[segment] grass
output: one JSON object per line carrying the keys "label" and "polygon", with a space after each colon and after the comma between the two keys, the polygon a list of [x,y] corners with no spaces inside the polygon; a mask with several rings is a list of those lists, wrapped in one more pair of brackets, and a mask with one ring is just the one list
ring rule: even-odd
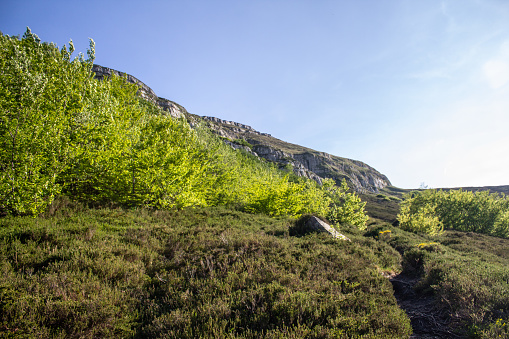
{"label": "grass", "polygon": [[[372,225],[367,235],[371,236],[389,244],[402,255],[402,264],[403,272],[420,278],[419,282],[416,287],[416,292],[422,295],[434,295],[437,308],[442,310],[449,315],[452,329],[464,336],[469,336],[473,338],[491,338],[494,333],[508,333],[507,328],[509,317],[509,240],[469,232],[447,231],[442,236],[432,237],[405,232],[388,224]],[[383,231],[391,231],[389,236],[379,237]]]}
{"label": "grass", "polygon": [[401,273],[420,278],[415,288],[417,295],[434,296],[436,308],[449,315],[451,328],[460,335],[475,338],[507,337],[509,318],[509,240],[471,233],[447,231],[441,236],[433,237],[406,232],[380,219],[372,219],[366,233],[348,225],[340,229],[351,241],[335,240],[323,234],[290,235],[289,230],[296,224],[296,220],[243,213],[226,207],[191,209],[176,211],[127,210],[115,208],[87,209],[60,199],[41,218],[5,217],[0,219],[0,337],[95,338],[261,338],[408,338],[411,333],[410,320],[397,305],[390,282],[384,276]]}
{"label": "grass", "polygon": [[365,194],[359,194],[362,200],[366,202],[365,210],[368,215],[372,218],[377,220],[381,220],[390,223],[395,223],[397,220],[397,215],[399,211],[399,203],[396,197],[391,196],[387,196],[379,197],[383,194],[374,195],[376,194]]}
{"label": "grass", "polygon": [[192,209],[175,212],[111,209],[83,209],[66,207],[44,217],[35,218],[7,217],[0,219],[0,336],[7,337],[90,338],[94,337],[167,338],[331,338],[342,337],[389,338],[408,337],[411,331],[408,318],[397,306],[390,283],[379,272],[384,269],[395,270],[399,264],[398,255],[390,246],[365,237],[352,229],[348,234],[353,242],[337,241],[319,233],[292,238],[287,231],[295,220],[247,214],[224,208]]}

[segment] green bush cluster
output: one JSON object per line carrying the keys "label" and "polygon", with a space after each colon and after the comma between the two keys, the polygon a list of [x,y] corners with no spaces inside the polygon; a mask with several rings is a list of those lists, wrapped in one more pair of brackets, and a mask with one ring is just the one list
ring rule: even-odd
{"label": "green bush cluster", "polygon": [[244,139],[236,139],[234,140],[233,141],[233,142],[239,145],[241,145],[245,146],[252,149],[253,145],[249,143],[249,142]]}
{"label": "green bush cluster", "polygon": [[440,234],[444,228],[487,234],[500,237],[509,237],[509,200],[503,195],[491,194],[487,191],[476,192],[464,191],[460,189],[447,191],[439,190],[426,190],[419,192],[414,192],[407,195],[401,205],[401,209],[398,217],[401,227],[407,230],[422,232],[432,235]]}
{"label": "green bush cluster", "polygon": [[326,215],[331,208],[336,209],[334,221],[350,222],[363,226],[364,210],[353,208],[362,203],[350,194],[334,196],[345,198],[341,202],[314,181],[296,179],[272,166],[240,151],[233,151],[203,126],[190,127],[185,118],[175,119],[168,116],[159,107],[137,96],[137,86],[128,82],[125,78],[113,76],[103,81],[95,80],[91,69],[96,52],[92,39],[86,60],[82,54],[71,60],[74,49],[72,42],[59,50],[54,44],[42,43],[28,28],[22,39],[0,35],[0,212],[21,215],[36,215],[44,211],[58,195],[62,194],[93,205],[141,206],[163,209],[233,204],[247,211],[264,213],[273,216],[284,215],[297,216],[307,213]]}
{"label": "green bush cluster", "polygon": [[349,188],[344,178],[342,182],[341,187],[337,187],[334,183],[332,179],[323,179],[323,185],[331,201],[330,207],[327,213],[327,219],[336,224],[349,224],[354,225],[362,229],[366,229],[366,223],[370,218],[365,214],[364,209],[367,202],[362,202],[360,197],[353,192],[349,192]]}

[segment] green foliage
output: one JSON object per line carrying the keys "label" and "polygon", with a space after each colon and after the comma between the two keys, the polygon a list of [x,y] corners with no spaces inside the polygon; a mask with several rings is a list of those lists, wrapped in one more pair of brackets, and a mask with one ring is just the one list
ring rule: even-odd
{"label": "green foliage", "polygon": [[444,228],[488,234],[501,237],[509,237],[509,200],[503,195],[491,194],[487,191],[479,192],[472,192],[460,190],[443,191],[439,190],[427,190],[409,194],[401,204],[401,209],[398,219],[402,228],[415,231],[427,233],[432,235],[441,233]]}
{"label": "green foliage", "polygon": [[323,185],[328,194],[331,204],[327,217],[333,223],[356,225],[360,229],[366,229],[366,223],[370,218],[365,214],[364,210],[366,203],[361,201],[361,198],[353,192],[348,192],[349,189],[345,179],[343,180],[340,188],[334,185],[333,179],[325,179]]}
{"label": "green foliage", "polygon": [[314,182],[309,180],[301,183],[292,182],[288,180],[288,175],[283,175],[274,171],[273,174],[268,176],[257,175],[257,177],[251,176],[251,180],[247,194],[250,200],[246,202],[245,210],[253,212],[257,212],[275,216],[282,215],[298,216],[308,213],[314,213],[322,215],[328,210],[328,200],[323,189]]}
{"label": "green foliage", "polygon": [[69,52],[65,47],[59,51],[54,45],[41,43],[39,38],[28,29],[21,40],[0,34],[0,209],[21,214],[39,214],[62,188],[57,179],[72,160],[74,151],[68,142],[69,128],[75,114],[83,109],[86,94],[89,89],[89,73],[87,69],[91,67],[91,61],[82,58],[71,61],[70,56],[73,50],[73,44],[69,45]]}
{"label": "green foliage", "polygon": [[[42,43],[28,28],[22,40],[0,35],[0,92],[0,168],[0,212],[21,215],[36,215],[44,211],[58,194],[62,193],[75,199],[91,205],[141,206],[165,209],[231,204],[253,213],[261,212],[273,216],[297,216],[307,213],[326,215],[332,206],[335,221],[364,225],[356,213],[364,208],[356,196],[328,185],[326,189],[309,180],[298,179],[241,151],[234,151],[200,125],[192,127],[183,119],[174,119],[166,115],[159,107],[137,96],[138,87],[124,78],[116,76],[100,81],[94,79],[91,69],[95,54],[95,45],[91,39],[86,61],[82,54],[71,61],[74,45],[71,41],[59,51],[53,44]],[[234,141],[249,146],[245,140]]]}
{"label": "green foliage", "polygon": [[474,326],[472,329],[473,335],[479,338],[505,338],[509,337],[509,319],[498,318],[494,323],[490,323],[488,327],[484,328],[479,326]]}
{"label": "green foliage", "polygon": [[402,228],[406,230],[414,231],[424,233],[431,235],[437,235],[443,233],[443,224],[435,213],[437,206],[423,201],[407,199],[401,203],[401,210],[398,219]]}
{"label": "green foliage", "polygon": [[234,143],[245,146],[251,148],[252,148],[252,146],[249,142],[244,139],[236,139],[232,141],[234,142]]}

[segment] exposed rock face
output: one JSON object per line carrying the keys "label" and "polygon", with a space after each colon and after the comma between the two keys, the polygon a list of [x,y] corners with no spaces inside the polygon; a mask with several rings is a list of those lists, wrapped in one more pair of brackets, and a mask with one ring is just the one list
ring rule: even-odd
{"label": "exposed rock face", "polygon": [[[391,185],[387,177],[381,174],[371,167],[359,161],[338,157],[297,145],[288,143],[273,137],[269,134],[258,132],[250,126],[232,121],[228,121],[213,117],[202,117],[187,113],[185,108],[174,102],[157,96],[153,90],[134,76],[95,64],[92,69],[98,79],[114,75],[121,76],[126,76],[128,81],[139,86],[139,93],[141,97],[158,105],[173,117],[187,117],[189,122],[192,126],[199,121],[204,121],[212,131],[225,139],[225,143],[236,149],[242,149],[254,155],[276,163],[282,168],[292,168],[296,175],[312,179],[320,183],[323,178],[332,178],[339,184],[345,178],[350,187],[359,192],[375,192],[384,187]],[[251,147],[233,142],[237,139],[243,139],[253,146]]]}
{"label": "exposed rock face", "polygon": [[309,178],[321,183],[323,178],[332,178],[339,184],[345,178],[350,187],[359,192],[375,192],[391,184],[388,178],[362,162],[338,157],[279,140],[266,133],[261,133],[246,125],[210,117],[203,117],[212,131],[221,136],[230,140],[243,139],[253,145],[249,152],[269,161],[278,163],[280,168],[286,168],[291,167],[296,175]]}
{"label": "exposed rock face", "polygon": [[299,160],[299,154],[286,153],[282,151],[272,148],[271,146],[259,144],[260,145],[254,145],[252,149],[254,153],[258,156],[270,161],[279,163],[279,168],[284,168],[290,165],[294,173],[299,176],[304,177],[315,180],[321,184],[322,180],[325,176],[321,176],[316,172],[311,169],[311,167],[308,167],[305,162]]}
{"label": "exposed rock face", "polygon": [[139,86],[138,94],[144,99],[154,103],[160,106],[164,110],[168,112],[172,117],[178,118],[183,116],[187,112],[183,107],[167,99],[158,97],[153,90],[141,81],[135,77],[131,75],[112,69],[98,65],[94,64],[92,70],[95,74],[95,78],[102,80],[106,77],[109,77],[113,75],[120,76],[126,76],[128,81],[135,84]]}
{"label": "exposed rock face", "polygon": [[[210,125],[216,132],[218,134],[224,137],[232,139],[238,133],[243,133],[248,132],[259,135],[268,136],[270,137],[271,135],[267,133],[262,133],[257,131],[250,126],[235,122],[231,121],[228,121],[213,117],[203,116],[202,119],[206,121],[214,122],[215,124]],[[214,129],[214,127],[220,126],[223,125],[228,125],[232,127],[227,129],[234,133],[228,133],[226,129],[218,128]]]}
{"label": "exposed rock face", "polygon": [[332,156],[326,153],[321,153],[315,154],[307,152],[300,154],[295,154],[294,158],[298,161],[303,164],[306,169],[324,178],[332,178],[338,181],[345,179],[349,182],[352,187],[359,191],[367,190],[371,192],[375,192],[391,184],[387,177],[381,174],[371,167],[359,161]]}

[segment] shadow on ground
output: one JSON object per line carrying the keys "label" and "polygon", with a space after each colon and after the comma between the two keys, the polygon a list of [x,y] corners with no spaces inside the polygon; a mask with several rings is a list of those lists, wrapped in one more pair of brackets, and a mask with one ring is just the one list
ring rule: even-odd
{"label": "shadow on ground", "polygon": [[426,339],[437,338],[441,339],[458,338],[465,338],[467,337],[453,333],[450,327],[450,316],[444,310],[440,310],[436,305],[433,295],[428,295],[417,293],[414,288],[419,279],[403,273],[389,278],[394,290],[394,294],[401,309],[405,311],[410,319],[413,330],[413,334],[410,338]]}

